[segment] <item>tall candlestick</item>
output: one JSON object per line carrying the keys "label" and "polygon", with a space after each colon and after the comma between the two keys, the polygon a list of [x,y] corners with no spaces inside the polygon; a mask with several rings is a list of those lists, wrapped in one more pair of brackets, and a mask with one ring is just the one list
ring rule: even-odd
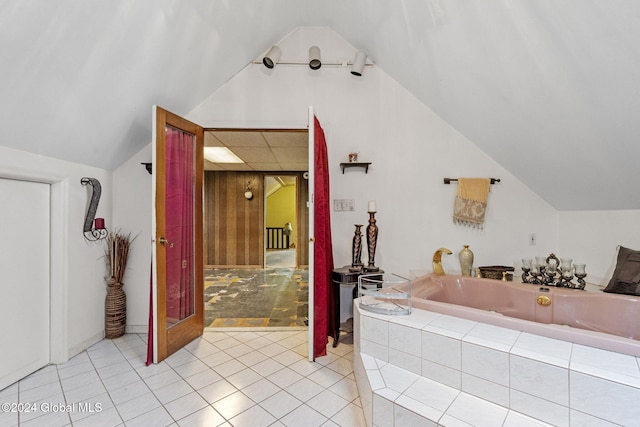
{"label": "tall candlestick", "polygon": [[[364,272],[375,272],[379,271],[379,268],[375,266],[375,261],[374,261],[376,249],[378,233],[378,228],[376,224],[375,215],[375,211],[369,211],[370,218],[369,219],[369,224],[367,228],[367,235],[368,253],[369,257],[368,262],[368,266],[364,267]],[[369,206],[371,210],[371,202],[369,202]],[[375,201],[373,207],[375,210]]]}

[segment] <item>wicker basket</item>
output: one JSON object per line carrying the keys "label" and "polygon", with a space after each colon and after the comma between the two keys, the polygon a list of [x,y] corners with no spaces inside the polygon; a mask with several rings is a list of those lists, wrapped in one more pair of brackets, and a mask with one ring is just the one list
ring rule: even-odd
{"label": "wicker basket", "polygon": [[482,278],[486,278],[499,280],[503,280],[503,272],[507,272],[506,277],[505,277],[507,281],[512,281],[513,277],[514,267],[502,266],[484,266],[482,267],[477,267],[480,271],[480,275]]}
{"label": "wicker basket", "polygon": [[112,284],[109,285],[105,301],[105,337],[109,339],[117,338],[125,334],[126,322],[126,295],[122,288],[123,284],[119,283]]}

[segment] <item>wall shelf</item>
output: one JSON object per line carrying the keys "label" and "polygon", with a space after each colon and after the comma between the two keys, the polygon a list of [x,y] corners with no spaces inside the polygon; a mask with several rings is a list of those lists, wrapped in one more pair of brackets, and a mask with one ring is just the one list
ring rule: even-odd
{"label": "wall shelf", "polygon": [[373,164],[370,162],[351,162],[347,163],[340,163],[340,166],[342,170],[343,175],[344,174],[345,168],[358,167],[364,168],[365,169],[365,173],[368,173],[368,168],[370,164]]}

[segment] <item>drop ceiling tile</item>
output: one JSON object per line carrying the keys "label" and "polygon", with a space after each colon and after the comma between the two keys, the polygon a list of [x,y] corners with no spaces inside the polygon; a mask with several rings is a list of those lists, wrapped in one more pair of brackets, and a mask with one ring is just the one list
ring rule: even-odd
{"label": "drop ceiling tile", "polygon": [[263,135],[269,146],[274,147],[308,147],[308,134],[306,130],[303,132],[295,132],[291,131],[287,132],[264,132]]}
{"label": "drop ceiling tile", "polygon": [[217,147],[224,146],[220,140],[218,140],[212,132],[205,132],[204,135],[204,146],[209,147]]}
{"label": "drop ceiling tile", "polygon": [[225,169],[221,167],[221,164],[209,162],[210,161],[205,160],[204,163],[204,170],[217,171],[221,170],[225,170]]}
{"label": "drop ceiling tile", "polygon": [[266,147],[267,144],[261,132],[251,131],[215,131],[215,136],[225,145],[235,151],[234,147]]}
{"label": "drop ceiling tile", "polygon": [[308,165],[305,161],[301,163],[280,163],[282,170],[287,171],[307,171],[308,169]]}
{"label": "drop ceiling tile", "polygon": [[279,171],[283,170],[280,164],[278,163],[250,163],[249,166],[253,169],[251,170],[262,171]]}
{"label": "drop ceiling tile", "polygon": [[308,161],[308,151],[307,147],[273,147],[272,149],[273,153],[276,157],[280,163],[299,163]]}
{"label": "drop ceiling tile", "polygon": [[268,147],[235,147],[231,149],[235,154],[241,158],[244,162],[249,163],[256,162],[273,163],[278,162],[274,156],[271,151]]}

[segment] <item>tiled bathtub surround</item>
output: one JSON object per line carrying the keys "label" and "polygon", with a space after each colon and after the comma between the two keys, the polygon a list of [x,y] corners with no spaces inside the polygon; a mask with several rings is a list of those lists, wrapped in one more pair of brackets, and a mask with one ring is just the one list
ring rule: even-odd
{"label": "tiled bathtub surround", "polygon": [[638,425],[640,419],[640,370],[638,358],[431,312],[414,309],[410,316],[386,316],[360,310],[354,303],[355,354],[354,359],[356,378],[368,426],[468,425],[517,426],[537,425],[578,426]]}

